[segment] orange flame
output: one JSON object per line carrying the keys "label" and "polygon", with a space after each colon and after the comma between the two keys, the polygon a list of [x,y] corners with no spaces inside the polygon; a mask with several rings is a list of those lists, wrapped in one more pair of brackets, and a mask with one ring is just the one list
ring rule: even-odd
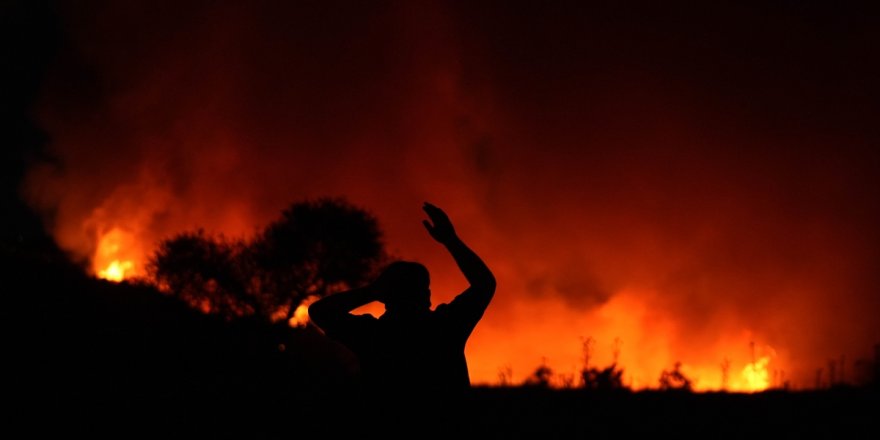
{"label": "orange flame", "polygon": [[[509,312],[510,321],[526,320],[520,316],[530,317],[526,326],[488,324],[478,329],[468,347],[469,362],[473,382],[485,385],[519,384],[525,382],[540,364],[553,370],[550,386],[565,387],[578,383],[587,356],[588,368],[605,369],[613,364],[617,370],[622,370],[622,385],[635,390],[655,389],[659,386],[661,374],[680,362],[680,372],[689,380],[694,392],[728,391],[733,392],[759,392],[773,387],[771,372],[788,364],[765,341],[764,336],[743,328],[743,323],[734,319],[728,324],[721,324],[700,337],[683,333],[677,316],[650,305],[651,292],[627,289],[618,292],[604,305],[593,311],[577,315],[566,312],[566,304],[545,300]],[[583,340],[588,337],[593,339],[592,351],[585,357]]]}
{"label": "orange flame", "polygon": [[292,327],[304,327],[309,323],[308,307],[319,298],[316,296],[308,296],[295,310],[293,316],[289,319],[288,324]]}
{"label": "orange flame", "polygon": [[743,386],[743,391],[750,392],[762,391],[767,390],[770,386],[770,377],[768,367],[770,360],[770,356],[765,356],[749,364],[742,370]]}
{"label": "orange flame", "polygon": [[99,238],[96,251],[93,260],[93,269],[97,277],[111,281],[120,282],[128,278],[140,275],[142,271],[141,265],[137,263],[141,257],[134,235],[118,227],[114,227]]}
{"label": "orange flame", "polygon": [[98,277],[111,281],[120,282],[125,279],[126,272],[130,272],[134,266],[132,262],[128,260],[122,261],[118,260],[114,260],[104,269],[98,271]]}

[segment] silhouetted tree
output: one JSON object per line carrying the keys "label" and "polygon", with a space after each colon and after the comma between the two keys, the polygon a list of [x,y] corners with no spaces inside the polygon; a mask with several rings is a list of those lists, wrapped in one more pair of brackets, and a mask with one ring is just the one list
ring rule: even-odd
{"label": "silhouetted tree", "polygon": [[306,298],[313,295],[320,297],[364,283],[372,276],[374,270],[385,258],[382,236],[377,220],[368,213],[340,199],[325,199],[295,203],[283,212],[281,219],[270,224],[251,245],[259,287],[274,310],[286,310],[287,320],[291,318],[297,306]]}
{"label": "silhouetted tree", "polygon": [[222,236],[209,235],[202,231],[181,233],[162,242],[148,265],[150,274],[159,287],[199,309],[231,318],[256,315],[267,320],[291,319],[298,305],[311,296],[321,296],[362,283],[372,276],[375,268],[386,259],[381,231],[376,220],[371,214],[340,199],[321,198],[315,201],[296,202],[283,211],[280,219],[272,223],[251,240],[230,240]]}
{"label": "silhouetted tree", "polygon": [[231,241],[222,236],[207,235],[203,230],[194,232],[184,232],[162,242],[148,266],[152,276],[161,289],[178,297],[190,305],[205,312],[231,317],[255,314],[260,316],[265,313],[263,305],[258,293],[249,288],[247,266],[244,262],[246,244],[240,241]]}

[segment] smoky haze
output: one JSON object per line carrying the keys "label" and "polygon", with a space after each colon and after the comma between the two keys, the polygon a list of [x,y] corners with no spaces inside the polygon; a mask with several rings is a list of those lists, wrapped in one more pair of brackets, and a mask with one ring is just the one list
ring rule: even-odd
{"label": "smoky haze", "polygon": [[505,2],[453,6],[442,2],[310,2],[285,5],[264,1],[222,6],[209,2],[94,2],[58,5],[66,38],[43,89],[38,113],[56,160],[31,168],[24,191],[62,247],[81,260],[93,259],[100,236],[115,228],[125,229],[142,260],[163,237],[200,227],[233,235],[247,235],[273,219],[290,202],[316,196],[343,196],[375,213],[383,226],[389,250],[402,257],[424,261],[433,272],[435,303],[449,301],[464,285],[450,258],[423,232],[419,207],[426,199],[449,211],[462,237],[487,260],[500,280],[497,296],[467,349],[474,381],[491,383],[506,364],[520,380],[545,357],[559,373],[571,371],[581,359],[581,337],[596,337],[595,362],[611,363],[612,339],[621,338],[620,360],[630,380],[647,386],[678,359],[708,382],[724,357],[746,363],[749,342],[756,342],[795,383],[811,387],[816,369],[843,355],[856,360],[880,340],[878,276],[880,154],[876,121],[880,96],[877,48],[880,32],[866,12],[797,5],[772,6],[714,5],[703,10],[643,5],[526,7]]}

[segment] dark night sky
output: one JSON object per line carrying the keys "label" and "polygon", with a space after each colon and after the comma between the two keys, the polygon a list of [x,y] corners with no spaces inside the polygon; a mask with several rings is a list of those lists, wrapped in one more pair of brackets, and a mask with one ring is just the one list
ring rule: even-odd
{"label": "dark night sky", "polygon": [[805,385],[829,358],[863,356],[879,341],[878,219],[880,68],[878,10],[859,3],[785,2],[715,2],[700,6],[663,2],[563,2],[540,6],[532,2],[166,2],[60,1],[33,19],[59,34],[52,51],[23,29],[31,48],[50,60],[33,107],[55,161],[29,168],[23,191],[63,248],[82,258],[91,258],[102,235],[117,228],[125,233],[130,258],[140,262],[158,238],[200,226],[230,234],[247,234],[273,218],[287,203],[307,197],[339,194],[377,214],[386,231],[389,248],[403,257],[425,261],[434,272],[436,302],[448,300],[463,284],[450,260],[421,230],[420,202],[428,199],[447,209],[465,239],[490,263],[501,281],[498,296],[468,348],[475,380],[492,381],[505,363],[521,378],[544,357],[562,372],[578,362],[581,336],[595,336],[597,362],[609,362],[613,337],[622,339],[621,361],[642,384],[679,359],[710,384],[724,356],[741,369],[751,340],[773,356],[771,363]]}

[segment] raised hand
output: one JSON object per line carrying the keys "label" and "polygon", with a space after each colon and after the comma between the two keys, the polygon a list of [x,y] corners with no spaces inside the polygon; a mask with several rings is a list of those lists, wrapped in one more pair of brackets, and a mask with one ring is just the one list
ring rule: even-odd
{"label": "raised hand", "polygon": [[423,220],[423,223],[429,234],[437,241],[443,244],[449,243],[457,238],[453,225],[446,213],[441,209],[429,203],[424,202],[423,209],[431,220]]}

